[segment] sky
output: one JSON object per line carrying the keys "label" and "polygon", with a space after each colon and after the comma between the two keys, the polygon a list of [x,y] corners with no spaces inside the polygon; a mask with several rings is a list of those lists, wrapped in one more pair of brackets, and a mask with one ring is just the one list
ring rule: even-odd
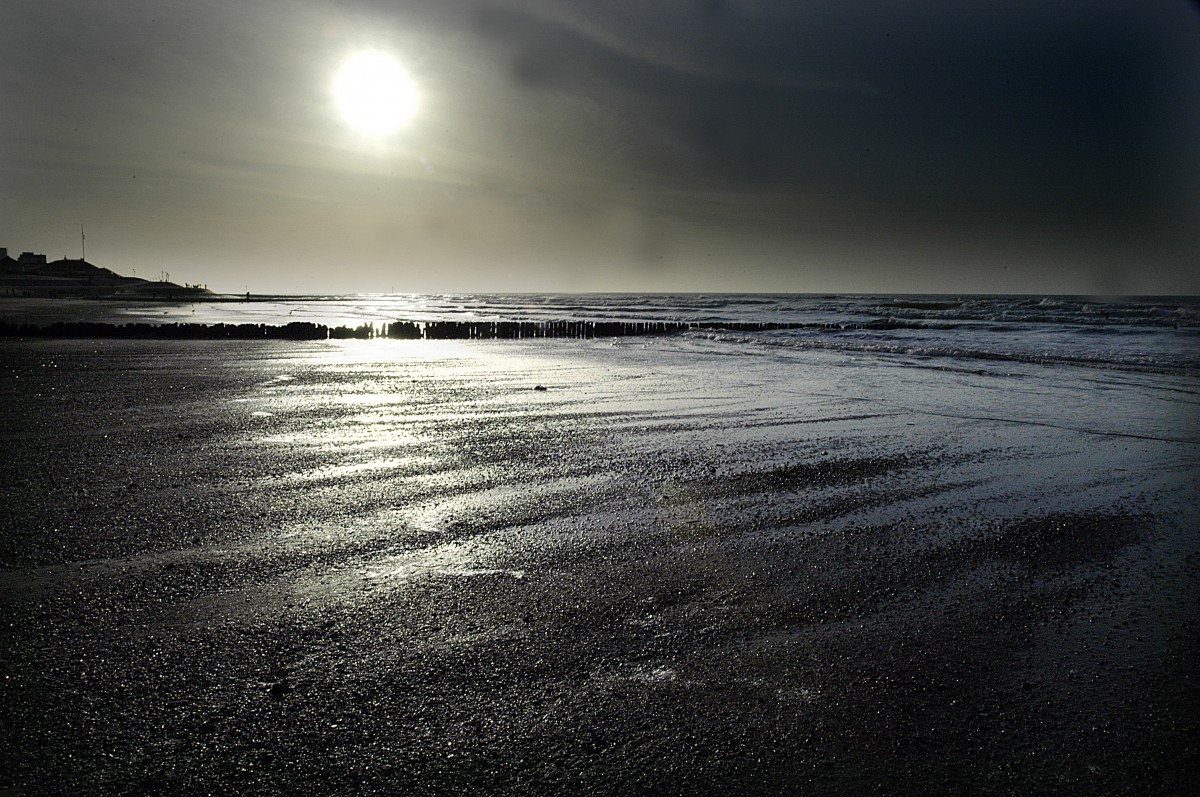
{"label": "sky", "polygon": [[[259,0],[253,3],[161,0],[6,0],[0,11],[0,247],[78,258],[84,225],[88,261],[128,275],[204,284],[219,292],[298,293],[518,291],[1200,293],[1200,6],[1185,0],[778,0],[408,0]],[[412,117],[394,132],[364,132],[340,110],[335,78],[349,57],[367,51],[385,54],[404,69],[417,93]]]}

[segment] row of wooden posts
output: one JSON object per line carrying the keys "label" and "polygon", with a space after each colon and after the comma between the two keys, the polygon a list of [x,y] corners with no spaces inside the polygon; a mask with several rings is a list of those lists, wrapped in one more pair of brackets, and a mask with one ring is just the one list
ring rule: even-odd
{"label": "row of wooden posts", "polygon": [[194,339],[270,339],[303,340],[388,338],[392,339],[427,340],[571,338],[598,338],[669,334],[698,329],[754,332],[790,329],[848,330],[853,329],[892,329],[904,325],[887,318],[856,324],[799,323],[789,322],[599,321],[577,320],[519,321],[398,321],[378,325],[369,323],[356,326],[332,326],[307,322],[292,322],[284,325],[256,324],[143,323],[113,324],[97,322],[57,322],[43,325],[0,322],[0,337]]}

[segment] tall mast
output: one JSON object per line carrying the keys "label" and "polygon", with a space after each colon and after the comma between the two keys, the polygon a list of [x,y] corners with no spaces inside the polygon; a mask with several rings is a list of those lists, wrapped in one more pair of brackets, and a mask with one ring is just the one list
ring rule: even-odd
{"label": "tall mast", "polygon": [[85,243],[86,237],[84,233],[84,227],[81,223],[81,250],[82,260],[86,261],[86,245]]}

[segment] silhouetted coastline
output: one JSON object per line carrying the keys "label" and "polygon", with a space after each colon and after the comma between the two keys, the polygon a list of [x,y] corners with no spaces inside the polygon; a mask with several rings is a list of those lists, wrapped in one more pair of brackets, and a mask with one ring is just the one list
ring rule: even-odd
{"label": "silhouetted coastline", "polygon": [[97,266],[84,259],[63,258],[49,262],[44,254],[27,251],[14,258],[9,256],[6,248],[0,248],[0,297],[17,298],[52,298],[145,300],[152,301],[191,301],[204,300],[218,297],[203,285],[171,282],[166,272],[156,281],[121,275],[109,269]]}

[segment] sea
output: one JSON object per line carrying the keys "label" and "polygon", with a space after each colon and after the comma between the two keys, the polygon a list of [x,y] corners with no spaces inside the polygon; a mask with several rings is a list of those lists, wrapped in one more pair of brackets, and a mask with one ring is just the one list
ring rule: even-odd
{"label": "sea", "polygon": [[[1200,297],[1150,296],[1117,299],[1074,296],[987,295],[652,294],[357,294],[345,295],[223,297],[220,301],[178,304],[23,299],[0,302],[0,321],[41,324],[76,320],[115,323],[284,324],[295,321],[356,327],[366,323],[379,329],[391,322],[588,321],[664,322],[705,325],[677,335],[681,344],[704,341],[734,350],[768,347],[867,354],[980,369],[1003,369],[1005,363],[1017,362],[1193,376],[1200,375]],[[803,325],[797,328],[756,331],[725,331],[715,327],[722,323]]]}

